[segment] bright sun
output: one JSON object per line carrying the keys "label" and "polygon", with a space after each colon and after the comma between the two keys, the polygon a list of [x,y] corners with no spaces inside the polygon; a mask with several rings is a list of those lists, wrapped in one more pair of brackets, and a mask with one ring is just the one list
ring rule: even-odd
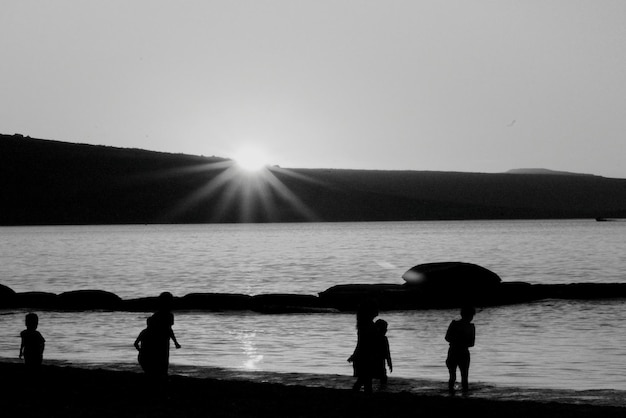
{"label": "bright sun", "polygon": [[237,151],[233,159],[238,167],[245,171],[250,172],[257,172],[263,169],[268,166],[268,159],[266,154],[261,150],[255,147],[248,146],[240,149]]}

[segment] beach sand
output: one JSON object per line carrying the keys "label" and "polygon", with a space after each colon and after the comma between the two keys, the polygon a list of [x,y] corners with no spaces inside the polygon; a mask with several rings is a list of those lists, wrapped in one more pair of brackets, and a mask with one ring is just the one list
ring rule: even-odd
{"label": "beach sand", "polygon": [[437,395],[406,392],[376,392],[371,395],[353,392],[348,388],[344,389],[265,383],[241,380],[229,380],[171,375],[165,387],[149,382],[143,373],[51,365],[44,365],[37,375],[27,373],[23,365],[15,362],[0,362],[0,373],[2,384],[0,413],[2,417],[276,417],[452,417],[469,416],[492,417],[621,417],[626,416],[626,408],[620,407],[548,402],[493,400],[460,396]]}

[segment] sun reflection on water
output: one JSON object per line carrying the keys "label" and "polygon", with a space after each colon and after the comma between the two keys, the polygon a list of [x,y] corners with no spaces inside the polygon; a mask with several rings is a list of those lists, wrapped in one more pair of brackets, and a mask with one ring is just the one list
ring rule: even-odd
{"label": "sun reflection on water", "polygon": [[256,332],[250,331],[246,331],[234,332],[230,332],[240,344],[245,357],[242,366],[247,370],[257,370],[259,365],[263,360],[264,356],[258,353],[257,348],[255,344],[256,340]]}

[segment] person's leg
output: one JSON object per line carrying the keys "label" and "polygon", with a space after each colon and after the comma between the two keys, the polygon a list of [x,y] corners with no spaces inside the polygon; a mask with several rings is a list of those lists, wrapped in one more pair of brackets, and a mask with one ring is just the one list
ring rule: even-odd
{"label": "person's leg", "polygon": [[366,377],[368,378],[364,378],[364,383],[363,381],[364,388],[364,392],[368,394],[370,394],[373,392],[372,385],[372,377]]}
{"label": "person's leg", "polygon": [[462,387],[462,391],[468,391],[469,387],[469,381],[468,377],[469,375],[470,357],[469,350],[463,357],[459,363],[460,373],[461,373]]}
{"label": "person's leg", "polygon": [[446,365],[448,369],[449,373],[449,377],[448,388],[450,392],[454,392],[454,387],[456,380],[456,369],[457,365],[453,357],[449,355],[447,360],[446,361]]}

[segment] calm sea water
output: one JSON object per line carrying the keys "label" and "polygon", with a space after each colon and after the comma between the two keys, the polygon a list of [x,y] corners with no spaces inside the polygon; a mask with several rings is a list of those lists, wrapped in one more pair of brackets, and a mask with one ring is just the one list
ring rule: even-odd
{"label": "calm sea water", "polygon": [[[401,275],[415,264],[438,261],[462,261],[480,264],[498,273],[506,281],[524,281],[532,283],[626,282],[626,222],[599,223],[588,220],[565,221],[510,221],[192,225],[21,227],[0,227],[0,282],[18,291],[46,291],[58,293],[78,289],[103,289],[125,298],[156,295],[165,289],[179,296],[193,292],[223,292],[253,294],[277,292],[316,294],[333,285],[351,283],[402,283]],[[570,301],[552,300],[480,310],[476,316],[477,342],[472,350],[471,381],[502,386],[534,388],[626,390],[626,335],[623,324],[626,313],[625,299],[597,301]],[[347,360],[356,342],[355,317],[350,314],[263,315],[249,312],[223,313],[177,312],[175,330],[183,349],[172,351],[171,360],[175,366],[218,367],[233,371],[320,373],[348,376],[353,372]],[[146,313],[100,312],[69,313],[40,312],[40,330],[47,340],[45,358],[84,363],[136,364],[136,352],[131,344],[145,325]],[[382,312],[381,316],[389,322],[389,336],[394,364],[393,377],[443,382],[447,379],[445,329],[457,310]],[[0,357],[17,357],[24,311],[0,311]]]}

